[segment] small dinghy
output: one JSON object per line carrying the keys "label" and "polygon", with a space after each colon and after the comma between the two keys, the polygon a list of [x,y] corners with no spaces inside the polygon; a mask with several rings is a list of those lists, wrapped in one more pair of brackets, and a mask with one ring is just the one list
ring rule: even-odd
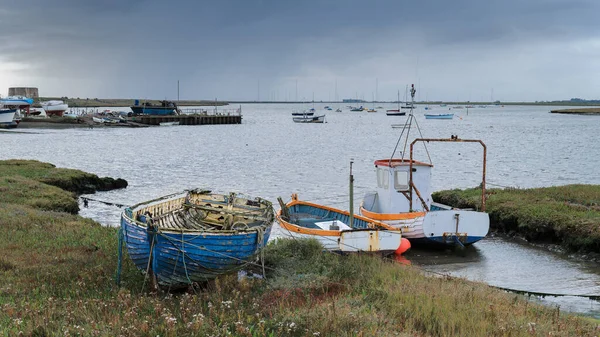
{"label": "small dinghy", "polygon": [[254,261],[257,255],[268,241],[274,219],[274,213],[271,202],[260,198],[251,199],[234,194],[215,194],[205,190],[191,190],[142,203],[125,209],[121,217],[121,227],[123,236],[129,255],[137,268],[149,275],[154,284],[172,288],[183,287],[198,282],[208,281],[220,275],[233,272]]}
{"label": "small dinghy", "polygon": [[401,231],[378,221],[374,221],[359,215],[350,216],[350,212],[299,200],[297,194],[293,194],[291,201],[286,204],[278,197],[281,209],[277,214],[277,219],[282,229],[282,235],[293,238],[316,238],[327,250],[341,253],[358,252],[364,252],[379,253],[383,255],[388,255],[393,253],[402,254],[411,247],[409,241],[402,238]]}

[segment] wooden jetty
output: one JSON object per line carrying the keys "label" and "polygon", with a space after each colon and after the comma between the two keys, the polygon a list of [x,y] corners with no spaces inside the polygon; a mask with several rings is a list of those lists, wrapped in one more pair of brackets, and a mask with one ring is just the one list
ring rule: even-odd
{"label": "wooden jetty", "polygon": [[139,116],[128,117],[126,118],[128,122],[133,122],[148,125],[155,125],[157,126],[164,122],[179,122],[179,125],[203,125],[226,124],[241,124],[242,120],[242,115],[137,115]]}

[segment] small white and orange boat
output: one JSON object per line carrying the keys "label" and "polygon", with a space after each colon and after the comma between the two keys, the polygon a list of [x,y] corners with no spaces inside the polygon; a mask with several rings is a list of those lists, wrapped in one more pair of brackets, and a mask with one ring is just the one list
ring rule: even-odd
{"label": "small white and orange boat", "polygon": [[313,238],[320,242],[326,250],[343,253],[360,252],[378,253],[383,255],[402,254],[410,248],[410,242],[402,237],[402,231],[384,223],[372,220],[359,215],[352,215],[348,212],[330,207],[299,200],[297,194],[293,194],[291,201],[286,204],[278,197],[281,207],[276,216],[281,227],[283,236],[294,238]]}

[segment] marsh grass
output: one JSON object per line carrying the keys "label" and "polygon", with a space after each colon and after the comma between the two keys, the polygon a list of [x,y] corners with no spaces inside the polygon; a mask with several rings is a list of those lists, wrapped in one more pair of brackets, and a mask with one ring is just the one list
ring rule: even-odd
{"label": "marsh grass", "polygon": [[[117,229],[101,226],[93,221],[76,215],[22,203],[20,198],[18,203],[0,201],[0,336],[329,336],[590,336],[598,334],[597,323],[584,318],[562,314],[559,310],[531,304],[519,296],[501,292],[482,284],[460,280],[425,276],[417,268],[399,265],[392,261],[365,255],[342,256],[324,252],[317,241],[279,240],[270,244],[265,251],[266,279],[242,277],[230,275],[219,278],[204,288],[191,288],[187,291],[173,294],[164,292],[152,293],[142,274],[136,269],[125,254],[120,288],[114,282],[117,259]],[[20,188],[10,185],[9,191]]]}
{"label": "marsh grass", "polygon": [[118,188],[123,188],[127,187],[127,182],[122,179],[115,179],[108,177],[101,178],[96,175],[73,169],[57,168],[54,165],[33,160],[16,160],[10,160],[0,161],[0,177],[13,177],[18,176],[49,185],[55,186],[67,191],[79,194],[90,193]]}
{"label": "marsh grass", "polygon": [[[570,251],[589,252],[600,252],[600,186],[594,185],[567,185],[543,188],[521,189],[491,189],[487,191],[487,211],[490,215],[491,224],[492,228],[507,232],[515,232],[525,236],[528,240],[545,243],[557,243],[562,245]],[[481,189],[467,189],[465,190],[452,190],[437,192],[433,195],[434,200],[456,207],[465,208],[479,208]]]}

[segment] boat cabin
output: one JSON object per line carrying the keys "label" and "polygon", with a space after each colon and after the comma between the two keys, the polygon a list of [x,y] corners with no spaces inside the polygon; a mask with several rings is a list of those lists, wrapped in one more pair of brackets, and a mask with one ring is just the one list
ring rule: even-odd
{"label": "boat cabin", "polygon": [[[410,187],[411,177],[411,159],[383,159],[374,161],[376,171],[377,183],[376,193],[369,196],[363,201],[366,208],[373,212],[390,214],[410,212],[413,211],[417,212],[430,210],[432,200],[431,197],[431,172],[433,165],[428,163],[412,160],[412,192]],[[410,200],[412,196],[412,210]]]}

